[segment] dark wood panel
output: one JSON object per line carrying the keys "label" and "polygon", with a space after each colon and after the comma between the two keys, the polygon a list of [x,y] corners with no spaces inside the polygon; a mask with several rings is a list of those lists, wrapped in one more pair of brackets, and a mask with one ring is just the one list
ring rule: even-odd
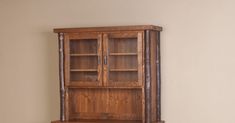
{"label": "dark wood panel", "polygon": [[103,118],[101,117],[102,113],[108,112],[107,111],[107,107],[108,103],[106,99],[108,98],[108,94],[107,90],[99,89],[80,89],[78,90],[74,89],[70,89],[69,98],[70,114],[70,118],[68,119],[87,119],[91,118],[92,119]]}
{"label": "dark wood panel", "polygon": [[70,120],[81,119],[110,119],[129,120],[141,120],[142,118],[142,99],[141,90],[139,89],[89,89],[86,88],[82,89],[70,89],[69,94],[69,100]]}
{"label": "dark wood panel", "polygon": [[137,89],[133,90],[127,89],[126,90],[122,89],[109,89],[108,106],[108,112],[112,115],[108,118],[111,119],[128,120],[142,120],[142,106],[141,108],[142,103],[142,99],[141,90]]}

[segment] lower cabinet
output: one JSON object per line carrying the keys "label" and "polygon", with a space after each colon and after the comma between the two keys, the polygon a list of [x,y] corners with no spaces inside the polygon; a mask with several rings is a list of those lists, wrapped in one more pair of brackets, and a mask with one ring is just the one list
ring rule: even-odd
{"label": "lower cabinet", "polygon": [[71,89],[69,93],[69,115],[71,120],[86,119],[111,119],[118,120],[116,119],[123,120],[142,120],[142,109],[143,111],[142,102],[142,94],[141,89]]}

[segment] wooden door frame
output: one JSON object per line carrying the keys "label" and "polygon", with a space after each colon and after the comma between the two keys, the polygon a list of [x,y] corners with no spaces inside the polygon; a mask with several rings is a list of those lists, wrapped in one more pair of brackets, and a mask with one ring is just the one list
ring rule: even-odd
{"label": "wooden door frame", "polygon": [[[65,33],[64,36],[64,53],[65,71],[65,86],[102,86],[102,34],[100,33]],[[98,59],[97,76],[98,82],[90,82],[86,81],[86,82],[79,81],[71,82],[70,77],[70,48],[69,43],[71,39],[97,39],[97,51]]]}
{"label": "wooden door frame", "polygon": [[[103,78],[104,86],[113,86],[124,87],[131,86],[135,87],[138,86],[142,87],[143,85],[144,80],[143,79],[143,71],[144,73],[143,67],[144,69],[143,59],[144,39],[144,32],[142,31],[126,31],[124,32],[114,32],[104,33],[103,36],[103,58],[107,57],[107,64],[103,64]],[[112,82],[109,82],[109,48],[108,41],[109,43],[109,38],[137,38],[137,54],[138,66],[137,71],[138,69],[138,82],[128,82],[130,83],[124,82],[120,82],[116,83]]]}

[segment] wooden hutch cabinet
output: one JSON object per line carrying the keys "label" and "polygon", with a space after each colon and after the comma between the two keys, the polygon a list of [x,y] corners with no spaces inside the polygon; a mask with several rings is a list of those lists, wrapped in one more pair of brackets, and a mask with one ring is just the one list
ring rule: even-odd
{"label": "wooden hutch cabinet", "polygon": [[150,25],[142,25],[138,26],[127,26],[83,28],[66,28],[54,29],[54,33],[58,33],[59,45],[60,83],[60,103],[61,113],[59,121],[52,121],[52,123],[164,123],[161,119],[160,90],[160,35],[161,27]]}

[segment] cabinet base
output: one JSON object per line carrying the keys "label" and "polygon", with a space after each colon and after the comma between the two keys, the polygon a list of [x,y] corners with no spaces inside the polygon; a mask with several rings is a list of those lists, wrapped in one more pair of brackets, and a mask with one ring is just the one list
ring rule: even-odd
{"label": "cabinet base", "polygon": [[[138,120],[139,121],[124,120],[86,120],[72,121],[61,121],[57,120],[59,121],[53,121],[50,123],[142,123],[142,121]],[[154,123],[165,123],[165,121],[157,121],[155,122],[151,122]]]}

